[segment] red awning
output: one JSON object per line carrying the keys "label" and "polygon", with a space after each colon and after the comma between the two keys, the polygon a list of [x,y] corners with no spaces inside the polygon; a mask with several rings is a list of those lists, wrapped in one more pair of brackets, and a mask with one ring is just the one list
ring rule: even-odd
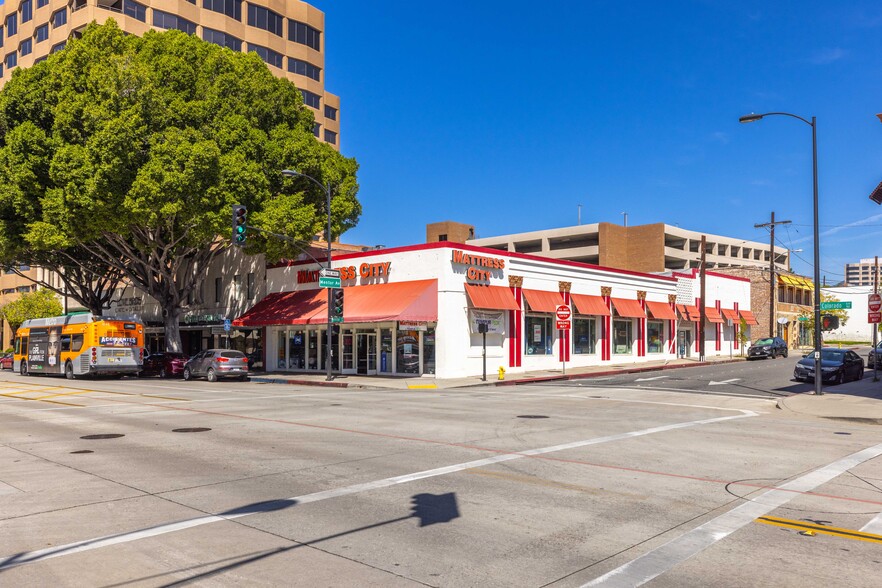
{"label": "red awning", "polygon": [[751,311],[745,310],[739,310],[738,312],[745,321],[747,325],[757,325],[759,324],[757,320]]}
{"label": "red awning", "polygon": [[727,309],[723,308],[721,310],[724,318],[733,322],[734,323],[739,323],[740,319],[737,312],[733,309]]}
{"label": "red awning", "polygon": [[[374,322],[397,320],[428,322],[437,321],[438,315],[438,305],[437,280],[430,279],[396,283],[365,285],[344,288],[344,310],[343,317],[345,323]],[[310,321],[311,324],[326,322],[326,316],[317,321],[314,316]]]}
{"label": "red awning", "polygon": [[627,318],[645,318],[646,316],[645,312],[638,300],[633,300],[617,298],[610,298],[616,311],[619,316]]}
{"label": "red awning", "polygon": [[563,305],[564,303],[560,292],[553,292],[524,289],[522,291],[531,310],[537,312],[554,313],[559,305]]}
{"label": "red awning", "polygon": [[680,314],[682,319],[687,321],[696,322],[700,321],[699,309],[695,306],[689,305],[677,305],[677,309]]}
{"label": "red awning", "polygon": [[474,308],[482,309],[503,310],[521,310],[511,289],[503,286],[478,285],[472,284],[465,284],[465,290],[470,301]]}
{"label": "red awning", "polygon": [[602,297],[593,295],[575,294],[571,294],[570,297],[575,306],[578,313],[588,315],[609,316],[610,312]]}
{"label": "red awning", "polygon": [[661,302],[646,301],[646,304],[653,318],[667,320],[676,320],[676,315],[670,304]]}
{"label": "red awning", "polygon": [[706,319],[711,322],[716,323],[721,323],[725,322],[719,311],[714,307],[706,307],[705,310]]}
{"label": "red awning", "polygon": [[308,324],[313,316],[327,316],[327,290],[321,290],[309,290],[289,292],[271,293],[241,316],[233,320],[233,325],[251,327],[274,325],[285,325]]}

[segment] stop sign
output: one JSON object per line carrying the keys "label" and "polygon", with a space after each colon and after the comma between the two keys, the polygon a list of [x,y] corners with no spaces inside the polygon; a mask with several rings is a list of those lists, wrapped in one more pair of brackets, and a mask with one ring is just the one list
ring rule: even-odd
{"label": "stop sign", "polygon": [[556,308],[556,316],[558,320],[568,320],[571,316],[571,310],[569,306],[565,305],[558,305]]}
{"label": "stop sign", "polygon": [[878,312],[882,306],[882,296],[876,293],[874,293],[869,295],[868,302],[868,307],[871,312]]}

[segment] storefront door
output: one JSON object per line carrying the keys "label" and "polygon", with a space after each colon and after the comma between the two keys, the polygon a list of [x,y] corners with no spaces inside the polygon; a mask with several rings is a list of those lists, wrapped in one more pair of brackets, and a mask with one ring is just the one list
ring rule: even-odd
{"label": "storefront door", "polygon": [[361,375],[375,375],[377,372],[377,339],[375,331],[370,333],[357,333],[356,337],[357,373]]}

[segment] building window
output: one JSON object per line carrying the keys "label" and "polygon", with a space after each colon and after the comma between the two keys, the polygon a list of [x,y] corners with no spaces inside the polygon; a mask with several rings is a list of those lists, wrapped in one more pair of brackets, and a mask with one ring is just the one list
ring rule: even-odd
{"label": "building window", "polygon": [[6,69],[11,69],[17,65],[17,52],[13,52],[6,55],[5,61],[5,65]]}
{"label": "building window", "polygon": [[33,11],[33,7],[32,0],[23,0],[20,5],[21,18],[21,22],[24,23],[32,20]]}
{"label": "building window", "polygon": [[0,47],[4,46],[3,45],[4,37],[4,27],[2,26],[0,26]]}
{"label": "building window", "polygon": [[233,276],[232,284],[233,286],[233,293],[234,297],[238,297],[241,292],[241,276],[237,274]]}
{"label": "building window", "polygon": [[123,0],[123,13],[140,21],[146,22],[146,6],[132,0]]}
{"label": "building window", "polygon": [[337,140],[337,133],[326,129],[324,131],[324,139],[326,143],[332,144],[336,144]]}
{"label": "building window", "polygon": [[527,315],[525,318],[525,353],[528,355],[551,355],[553,352],[553,340],[552,319],[550,314],[534,315]]}
{"label": "building window", "polygon": [[648,342],[647,351],[649,353],[662,353],[664,349],[664,325],[662,321],[647,321],[647,338]]}
{"label": "building window", "polygon": [[0,77],[2,77],[4,72],[4,67],[2,63],[0,63]]}
{"label": "building window", "polygon": [[308,106],[318,109],[320,108],[320,96],[314,93],[310,92],[306,90],[300,89],[300,91],[303,95],[304,103]]}
{"label": "building window", "polygon": [[215,303],[221,303],[222,299],[223,289],[222,278],[218,277],[219,278],[215,278]]}
{"label": "building window", "polygon": [[48,39],[49,33],[49,24],[45,24],[38,27],[35,31],[35,40],[37,44]]}
{"label": "building window", "polygon": [[613,321],[613,354],[632,354],[632,321],[629,319],[617,319]]}
{"label": "building window", "polygon": [[163,29],[172,29],[179,30],[187,34],[195,34],[196,30],[196,25],[192,22],[176,15],[158,10],[154,8],[152,11],[153,15],[153,25]]}
{"label": "building window", "polygon": [[242,41],[231,35],[211,29],[203,27],[203,40],[231,49],[240,53]]}
{"label": "building window", "polygon": [[313,132],[314,136],[318,138],[320,136],[321,124],[316,122],[314,122],[313,127]]}
{"label": "building window", "polygon": [[254,273],[247,273],[247,288],[246,295],[249,300],[254,298],[255,277]]}
{"label": "building window", "polygon": [[17,16],[17,12],[9,15],[6,19],[5,24],[6,33],[7,37],[11,37],[17,33],[17,22],[18,24]]}
{"label": "building window", "polygon": [[58,51],[60,51],[64,49],[66,45],[66,41],[63,41],[51,47],[50,52],[50,53],[54,53]]}
{"label": "building window", "polygon": [[321,69],[318,67],[308,62],[290,57],[288,59],[288,71],[300,75],[319,81],[321,76]]}
{"label": "building window", "polygon": [[19,49],[21,56],[26,56],[32,52],[32,39],[26,39],[21,42]]}
{"label": "building window", "polygon": [[248,3],[248,25],[268,31],[280,37],[284,37],[284,17],[266,8]]}
{"label": "building window", "polygon": [[321,32],[314,28],[304,23],[289,19],[288,40],[305,45],[320,52],[321,38]]}
{"label": "building window", "polygon": [[447,241],[448,235],[446,234],[439,234],[438,241],[441,242]]}
{"label": "building window", "polygon": [[67,8],[63,8],[51,14],[50,21],[54,28],[55,27],[64,26],[67,22]]}
{"label": "building window", "polygon": [[331,106],[325,105],[324,109],[324,113],[325,117],[331,120],[337,120],[337,109]]}
{"label": "building window", "polygon": [[203,0],[203,7],[209,10],[221,13],[236,20],[241,21],[241,0]]}
{"label": "building window", "polygon": [[248,48],[248,52],[254,52],[258,54],[265,63],[279,68],[283,68],[283,56],[277,52],[265,47],[249,43],[247,46]]}
{"label": "building window", "polygon": [[596,354],[596,319],[592,317],[590,318],[575,318],[573,321],[573,327],[572,331],[573,339],[573,354]]}
{"label": "building window", "polygon": [[40,8],[49,4],[49,0],[37,0],[36,5],[37,8]]}

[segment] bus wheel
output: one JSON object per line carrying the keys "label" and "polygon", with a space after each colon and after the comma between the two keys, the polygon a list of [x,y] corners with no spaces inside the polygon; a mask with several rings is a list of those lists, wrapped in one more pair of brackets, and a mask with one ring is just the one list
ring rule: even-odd
{"label": "bus wheel", "polygon": [[67,380],[72,380],[76,379],[76,375],[74,373],[72,363],[68,360],[65,365],[65,376]]}
{"label": "bus wheel", "polygon": [[23,360],[20,365],[20,375],[25,376],[29,375],[29,373],[27,369],[27,366],[26,361]]}

